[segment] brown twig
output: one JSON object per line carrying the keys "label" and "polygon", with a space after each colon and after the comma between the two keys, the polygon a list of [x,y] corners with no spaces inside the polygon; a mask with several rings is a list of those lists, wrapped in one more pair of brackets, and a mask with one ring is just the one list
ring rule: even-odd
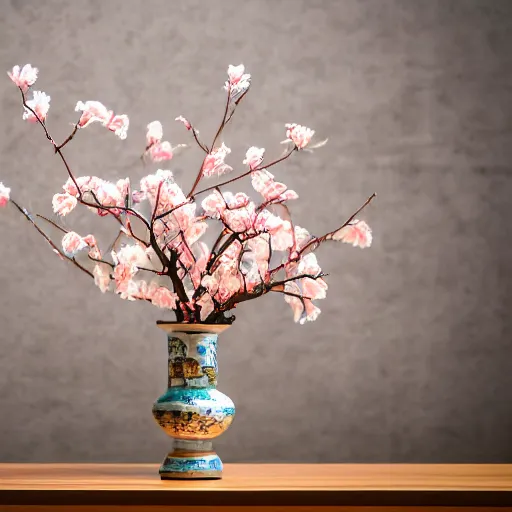
{"label": "brown twig", "polygon": [[24,208],[20,206],[17,202],[10,198],[10,201],[24,216],[35,228],[38,232],[48,243],[52,248],[60,257],[65,259],[71,262],[78,268],[91,277],[94,278],[94,275],[88,270],[78,263],[74,257],[70,257],[63,253],[49,237],[37,224],[34,220],[31,214]]}

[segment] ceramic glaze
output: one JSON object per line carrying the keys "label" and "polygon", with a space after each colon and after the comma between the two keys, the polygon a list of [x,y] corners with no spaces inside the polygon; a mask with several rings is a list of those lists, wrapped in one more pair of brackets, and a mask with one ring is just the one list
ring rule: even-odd
{"label": "ceramic glaze", "polygon": [[216,389],[218,369],[217,360],[217,334],[229,326],[211,325],[163,324],[158,325],[168,333],[168,390],[154,403],[153,412],[155,419],[168,435],[175,439],[174,450],[168,454],[160,469],[161,479],[188,478],[222,478],[222,462],[212,448],[211,440],[224,432],[233,420],[235,409],[231,399]]}

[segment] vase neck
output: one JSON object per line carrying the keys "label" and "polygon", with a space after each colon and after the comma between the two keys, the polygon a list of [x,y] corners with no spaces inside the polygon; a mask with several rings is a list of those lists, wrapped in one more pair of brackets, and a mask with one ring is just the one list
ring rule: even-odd
{"label": "vase neck", "polygon": [[216,388],[217,384],[217,374],[218,370],[217,361],[217,334],[207,333],[195,333],[173,332],[168,334],[168,387]]}

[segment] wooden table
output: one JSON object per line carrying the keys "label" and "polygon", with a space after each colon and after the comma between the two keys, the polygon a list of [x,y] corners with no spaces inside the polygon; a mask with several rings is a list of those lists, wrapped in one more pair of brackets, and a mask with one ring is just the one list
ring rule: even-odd
{"label": "wooden table", "polygon": [[51,512],[100,512],[162,512],[166,511],[211,512],[220,510],[261,512],[265,510],[303,512],[316,510],[354,512],[467,511],[478,512],[493,510],[512,511],[512,465],[444,465],[362,464],[225,464],[224,479],[213,481],[161,481],[157,475],[158,465],[146,464],[0,464],[0,512],[28,511]]}

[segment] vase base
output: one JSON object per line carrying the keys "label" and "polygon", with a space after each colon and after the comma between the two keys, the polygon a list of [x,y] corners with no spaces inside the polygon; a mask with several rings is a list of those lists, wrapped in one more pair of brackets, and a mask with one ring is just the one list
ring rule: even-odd
{"label": "vase base", "polygon": [[220,458],[211,448],[211,442],[197,441],[177,441],[175,444],[175,449],[167,455],[160,468],[159,473],[162,480],[183,479],[218,479],[222,478],[222,463]]}
{"label": "vase base", "polygon": [[222,472],[211,472],[211,474],[207,473],[193,472],[189,472],[185,473],[160,473],[161,480],[213,480],[222,478]]}

